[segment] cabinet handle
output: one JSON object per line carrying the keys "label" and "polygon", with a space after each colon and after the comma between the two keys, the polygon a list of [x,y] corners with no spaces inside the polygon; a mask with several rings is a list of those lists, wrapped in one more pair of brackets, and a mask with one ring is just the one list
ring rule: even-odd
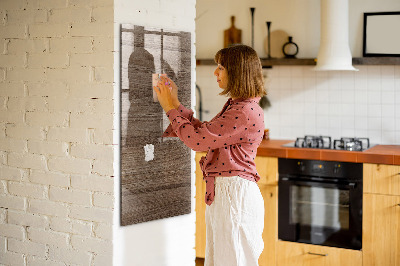
{"label": "cabinet handle", "polygon": [[396,205],[399,206],[400,206],[400,202],[399,204]]}
{"label": "cabinet handle", "polygon": [[328,256],[328,254],[322,254],[318,253],[308,252],[308,254],[313,255],[324,256]]}

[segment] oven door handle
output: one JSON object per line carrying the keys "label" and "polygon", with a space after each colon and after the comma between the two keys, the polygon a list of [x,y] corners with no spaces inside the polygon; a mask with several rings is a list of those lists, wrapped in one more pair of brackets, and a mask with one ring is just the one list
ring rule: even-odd
{"label": "oven door handle", "polygon": [[352,182],[347,182],[327,181],[323,181],[307,180],[295,178],[294,178],[283,177],[279,179],[284,182],[288,182],[294,185],[298,185],[313,186],[320,187],[337,188],[352,189],[356,188],[356,183]]}

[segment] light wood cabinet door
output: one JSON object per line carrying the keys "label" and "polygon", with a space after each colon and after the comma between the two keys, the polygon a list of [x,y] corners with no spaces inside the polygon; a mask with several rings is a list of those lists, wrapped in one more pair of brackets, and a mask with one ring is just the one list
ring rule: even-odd
{"label": "light wood cabinet door", "polygon": [[394,165],[372,164],[363,164],[363,189],[364,193],[372,193],[392,195],[400,195],[400,166]]}
{"label": "light wood cabinet door", "polygon": [[263,233],[264,249],[259,259],[259,266],[269,266],[276,265],[276,254],[277,232],[277,215],[278,193],[278,187],[276,186],[259,185],[260,190],[262,194],[264,201],[264,207],[265,211],[264,220],[264,228]]}
{"label": "light wood cabinet door", "polygon": [[258,156],[255,158],[255,162],[257,170],[257,171],[261,178],[258,182],[259,185],[277,185],[278,183],[278,158],[270,157]]}
{"label": "light wood cabinet door", "polygon": [[205,258],[206,233],[205,220],[205,211],[206,205],[204,200],[205,198],[205,192],[206,190],[205,183],[203,180],[203,174],[200,168],[199,163],[201,157],[206,155],[206,153],[201,153],[197,152],[195,158],[196,164],[196,168],[195,172],[196,178],[195,182],[196,188],[196,197],[195,195],[196,204],[195,208],[196,214],[196,230],[195,241],[196,257],[201,258]]}
{"label": "light wood cabinet door", "polygon": [[362,266],[362,252],[355,250],[337,248],[306,244],[283,241],[278,241],[277,246],[277,266]]}
{"label": "light wood cabinet door", "polygon": [[372,194],[364,194],[363,199],[363,262],[363,266],[379,266],[383,265],[392,266],[400,266],[400,196],[396,196]]}

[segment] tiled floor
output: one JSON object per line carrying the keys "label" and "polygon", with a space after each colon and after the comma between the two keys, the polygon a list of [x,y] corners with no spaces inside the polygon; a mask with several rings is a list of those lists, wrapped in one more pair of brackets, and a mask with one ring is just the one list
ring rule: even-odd
{"label": "tiled floor", "polygon": [[204,259],[202,258],[196,258],[195,263],[196,261],[196,266],[204,266]]}

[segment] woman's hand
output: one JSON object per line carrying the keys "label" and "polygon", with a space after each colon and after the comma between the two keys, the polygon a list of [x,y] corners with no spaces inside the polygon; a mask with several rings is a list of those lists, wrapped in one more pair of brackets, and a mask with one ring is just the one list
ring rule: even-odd
{"label": "woman's hand", "polygon": [[172,103],[175,109],[177,109],[179,107],[180,103],[178,99],[178,88],[174,81],[173,81],[169,78],[165,76],[161,76],[160,78],[163,83],[165,84],[165,82],[169,83],[171,87],[171,97]]}
{"label": "woman's hand", "polygon": [[175,108],[172,99],[170,82],[168,82],[167,78],[161,77],[157,85],[158,86],[153,87],[153,90],[156,92],[159,103],[166,113],[170,110]]}
{"label": "woman's hand", "polygon": [[174,82],[175,81],[170,80],[171,86],[172,87],[171,92],[172,102],[175,108],[177,109],[180,105],[180,103],[178,99],[178,88]]}

